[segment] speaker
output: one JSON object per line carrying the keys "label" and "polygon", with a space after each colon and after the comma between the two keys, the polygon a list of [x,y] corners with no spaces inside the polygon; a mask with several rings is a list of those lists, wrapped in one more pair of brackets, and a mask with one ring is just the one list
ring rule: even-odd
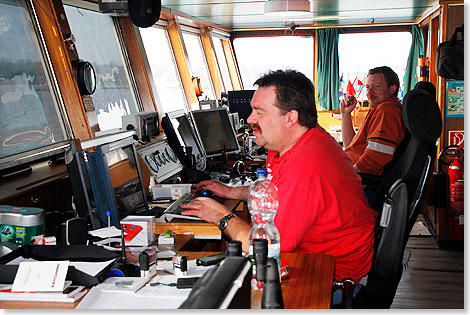
{"label": "speaker", "polygon": [[65,241],[66,245],[88,245],[88,239],[87,224],[85,218],[76,218],[65,221]]}
{"label": "speaker", "polygon": [[128,0],[128,7],[129,17],[133,24],[139,27],[145,28],[154,25],[158,20],[160,16],[161,10],[161,0]]}

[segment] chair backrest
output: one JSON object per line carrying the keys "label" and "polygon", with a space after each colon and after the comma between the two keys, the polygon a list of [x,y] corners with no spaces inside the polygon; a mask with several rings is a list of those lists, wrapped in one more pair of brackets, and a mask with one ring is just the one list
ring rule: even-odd
{"label": "chair backrest", "polygon": [[442,122],[441,113],[434,97],[424,90],[415,88],[406,95],[403,101],[403,116],[404,122],[410,134],[409,142],[402,156],[393,168],[387,175],[370,204],[379,214],[376,225],[374,247],[374,257],[371,269],[368,275],[367,285],[353,301],[353,308],[389,308],[393,300],[403,271],[402,262],[405,248],[411,229],[415,222],[426,190],[436,153],[436,142],[442,131]]}
{"label": "chair backrest", "polygon": [[[393,168],[403,155],[405,151],[408,146],[411,136],[410,132],[407,127],[405,130],[405,134],[404,138],[400,144],[399,144],[394,153],[393,158],[390,162],[385,165],[384,169],[382,174],[384,178]],[[431,82],[427,81],[420,81],[415,84],[414,90],[423,90],[427,92],[435,100],[436,98],[436,88]],[[419,132],[418,130],[414,132]]]}

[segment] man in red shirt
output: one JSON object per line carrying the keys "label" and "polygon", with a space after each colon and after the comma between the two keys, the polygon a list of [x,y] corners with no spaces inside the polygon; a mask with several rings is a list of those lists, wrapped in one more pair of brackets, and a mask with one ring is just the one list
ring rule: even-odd
{"label": "man in red shirt", "polygon": [[[353,169],[351,161],[336,142],[317,122],[314,87],[311,81],[301,73],[291,70],[283,71],[279,70],[265,75],[254,83],[259,86],[251,101],[253,111],[247,121],[251,124],[257,144],[269,149],[267,160],[268,177],[279,189],[279,207],[274,222],[280,233],[281,252],[303,252],[332,254],[336,260],[336,279],[353,278],[357,283],[370,269],[373,252],[374,226],[377,213],[369,207],[362,190],[360,178]],[[242,249],[248,253],[250,224],[235,216],[222,205],[212,199],[200,197],[181,207],[189,210],[181,214],[195,215],[208,222],[218,224],[221,229],[230,239],[242,241]],[[229,187],[217,181],[203,181],[196,187],[210,190],[222,198],[248,200],[248,187]]]}
{"label": "man in red shirt", "polygon": [[392,160],[395,150],[405,136],[405,127],[402,118],[402,106],[397,97],[399,85],[399,80],[397,74],[389,67],[384,66],[369,70],[366,80],[365,89],[366,87],[368,101],[371,108],[356,135],[354,131],[351,114],[356,105],[357,101],[354,96],[348,96],[340,102],[340,106],[342,117],[342,130],[343,144],[345,148],[345,153],[351,158],[354,168],[357,172],[361,172],[371,174],[381,175],[386,164]]}

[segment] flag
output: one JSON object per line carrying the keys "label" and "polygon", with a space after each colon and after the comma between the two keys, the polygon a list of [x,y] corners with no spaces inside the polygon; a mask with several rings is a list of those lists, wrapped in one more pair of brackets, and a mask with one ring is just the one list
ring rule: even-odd
{"label": "flag", "polygon": [[359,78],[354,86],[354,88],[356,92],[358,97],[359,97],[360,94],[363,88],[363,83]]}
{"label": "flag", "polygon": [[339,89],[341,90],[345,90],[346,88],[346,84],[342,73],[339,84]]}
{"label": "flag", "polygon": [[349,95],[355,96],[356,94],[356,92],[353,85],[350,80],[348,80],[347,91],[346,91],[348,96]]}
{"label": "flag", "polygon": [[340,98],[344,96],[345,94],[345,92],[344,92],[346,89],[346,84],[344,80],[343,73],[340,78],[339,85],[339,94]]}
{"label": "flag", "polygon": [[400,85],[398,93],[398,98],[400,101],[403,100],[404,94],[404,89],[405,75],[403,75],[403,78]]}

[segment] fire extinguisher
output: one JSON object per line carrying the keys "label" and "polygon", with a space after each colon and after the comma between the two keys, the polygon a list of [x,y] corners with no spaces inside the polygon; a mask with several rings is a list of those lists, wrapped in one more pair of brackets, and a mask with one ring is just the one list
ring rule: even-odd
{"label": "fire extinguisher", "polygon": [[[432,174],[434,178],[433,191],[433,205],[437,208],[446,208],[448,238],[455,240],[463,240],[464,216],[464,181],[463,146],[453,145],[449,145],[440,152],[438,160],[438,171]],[[443,165],[449,166],[447,174],[443,172]]]}
{"label": "fire extinguisher", "polygon": [[423,56],[419,56],[418,61],[417,73],[419,78],[418,81],[427,81],[429,77],[429,62],[427,58]]}
{"label": "fire extinguisher", "polygon": [[460,147],[456,150],[457,156],[450,158],[454,160],[449,166],[448,170],[449,186],[449,212],[448,210],[449,234],[450,238],[456,240],[463,240],[464,236],[464,177],[462,159],[463,161],[463,147]]}

